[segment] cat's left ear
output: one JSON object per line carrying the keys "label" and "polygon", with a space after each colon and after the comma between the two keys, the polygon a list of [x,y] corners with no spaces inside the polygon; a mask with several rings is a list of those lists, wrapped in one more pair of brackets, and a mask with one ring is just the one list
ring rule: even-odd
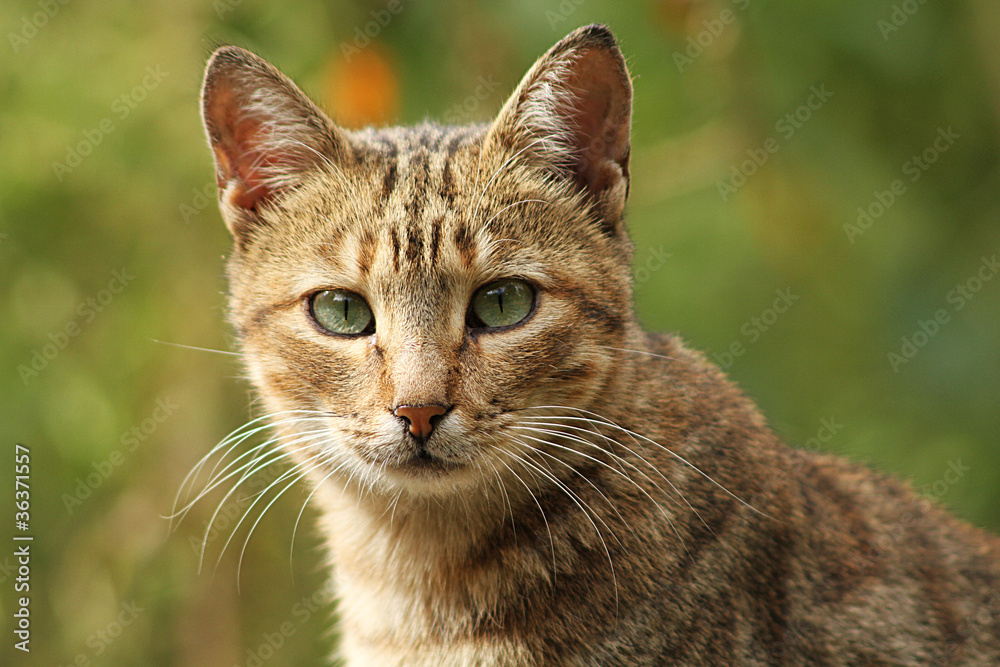
{"label": "cat's left ear", "polygon": [[537,61],[505,104],[487,135],[486,145],[497,144],[506,151],[522,152],[523,158],[568,179],[612,217],[620,217],[628,193],[632,86],[623,56],[610,30],[603,25],[591,25],[574,31],[558,43]]}

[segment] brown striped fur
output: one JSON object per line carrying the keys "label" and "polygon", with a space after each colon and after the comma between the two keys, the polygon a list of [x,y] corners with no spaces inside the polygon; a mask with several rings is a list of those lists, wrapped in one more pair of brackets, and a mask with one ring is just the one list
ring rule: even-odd
{"label": "brown striped fur", "polygon": [[[209,63],[203,99],[205,122],[216,158],[221,209],[237,243],[230,261],[231,312],[252,381],[270,411],[320,410],[319,421],[276,427],[287,435],[322,427],[324,432],[292,450],[314,486],[340,599],[341,654],[349,665],[1000,665],[1000,547],[997,539],[959,522],[902,484],[840,459],[790,449],[778,442],[753,404],[716,368],[673,337],[643,332],[633,316],[630,277],[631,247],[621,218],[628,189],[631,86],[621,54],[608,29],[593,25],[570,34],[538,61],[491,125],[347,130],[337,127],[276,69],[243,49],[221,48]],[[538,290],[535,311],[525,322],[502,331],[470,331],[465,316],[475,289],[503,276],[526,279]],[[311,322],[305,302],[318,289],[347,288],[365,297],[375,315],[375,334],[348,339],[327,335]],[[448,405],[425,447],[422,465],[413,464],[420,445],[393,412],[395,405]]]}

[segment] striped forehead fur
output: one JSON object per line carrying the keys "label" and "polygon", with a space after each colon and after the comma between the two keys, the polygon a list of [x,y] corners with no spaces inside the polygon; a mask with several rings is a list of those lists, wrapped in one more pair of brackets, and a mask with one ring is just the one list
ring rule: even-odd
{"label": "striped forehead fur", "polygon": [[[332,226],[335,235],[344,234],[354,239],[354,245],[388,244],[394,268],[433,261],[445,243],[461,248],[468,264],[475,252],[486,253],[506,243],[543,242],[550,244],[558,239],[573,240],[572,245],[602,242],[586,222],[594,215],[581,195],[548,173],[519,162],[517,152],[482,152],[483,128],[440,128],[429,124],[414,130],[397,128],[344,134],[355,157],[352,167],[326,163],[318,165],[313,176],[301,176],[294,193],[263,213],[274,230],[289,230],[289,215],[300,219],[299,233],[312,226],[330,231],[334,216],[350,222]],[[366,267],[373,258],[365,256]]]}

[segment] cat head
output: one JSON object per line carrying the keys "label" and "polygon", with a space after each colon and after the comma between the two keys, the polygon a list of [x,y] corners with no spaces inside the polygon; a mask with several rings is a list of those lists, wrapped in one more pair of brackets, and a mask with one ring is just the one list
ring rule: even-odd
{"label": "cat head", "polygon": [[236,47],[219,48],[209,61],[203,91],[203,119],[214,155],[222,215],[235,240],[229,266],[231,314],[251,378],[299,461],[309,461],[318,474],[352,475],[374,488],[449,494],[537,444],[517,434],[519,415],[566,407],[585,410],[605,398],[615,372],[609,351],[621,347],[633,326],[630,275],[631,248],[622,221],[628,191],[631,84],[621,52],[608,29],[594,25],[573,32],[536,62],[490,125],[454,127],[423,126],[352,131],[337,126],[286,77],[261,58]]}

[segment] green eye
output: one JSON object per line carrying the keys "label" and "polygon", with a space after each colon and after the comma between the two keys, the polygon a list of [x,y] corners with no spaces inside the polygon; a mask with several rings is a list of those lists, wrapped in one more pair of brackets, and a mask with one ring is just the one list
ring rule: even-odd
{"label": "green eye", "polygon": [[353,292],[341,289],[319,291],[310,298],[310,310],[313,318],[320,327],[332,333],[344,335],[355,335],[369,333],[374,330],[374,320],[369,306],[361,296]]}
{"label": "green eye", "polygon": [[490,283],[479,289],[473,297],[470,312],[470,324],[477,327],[493,328],[511,326],[524,320],[532,311],[535,296],[533,288],[525,281],[513,279],[505,279]]}

